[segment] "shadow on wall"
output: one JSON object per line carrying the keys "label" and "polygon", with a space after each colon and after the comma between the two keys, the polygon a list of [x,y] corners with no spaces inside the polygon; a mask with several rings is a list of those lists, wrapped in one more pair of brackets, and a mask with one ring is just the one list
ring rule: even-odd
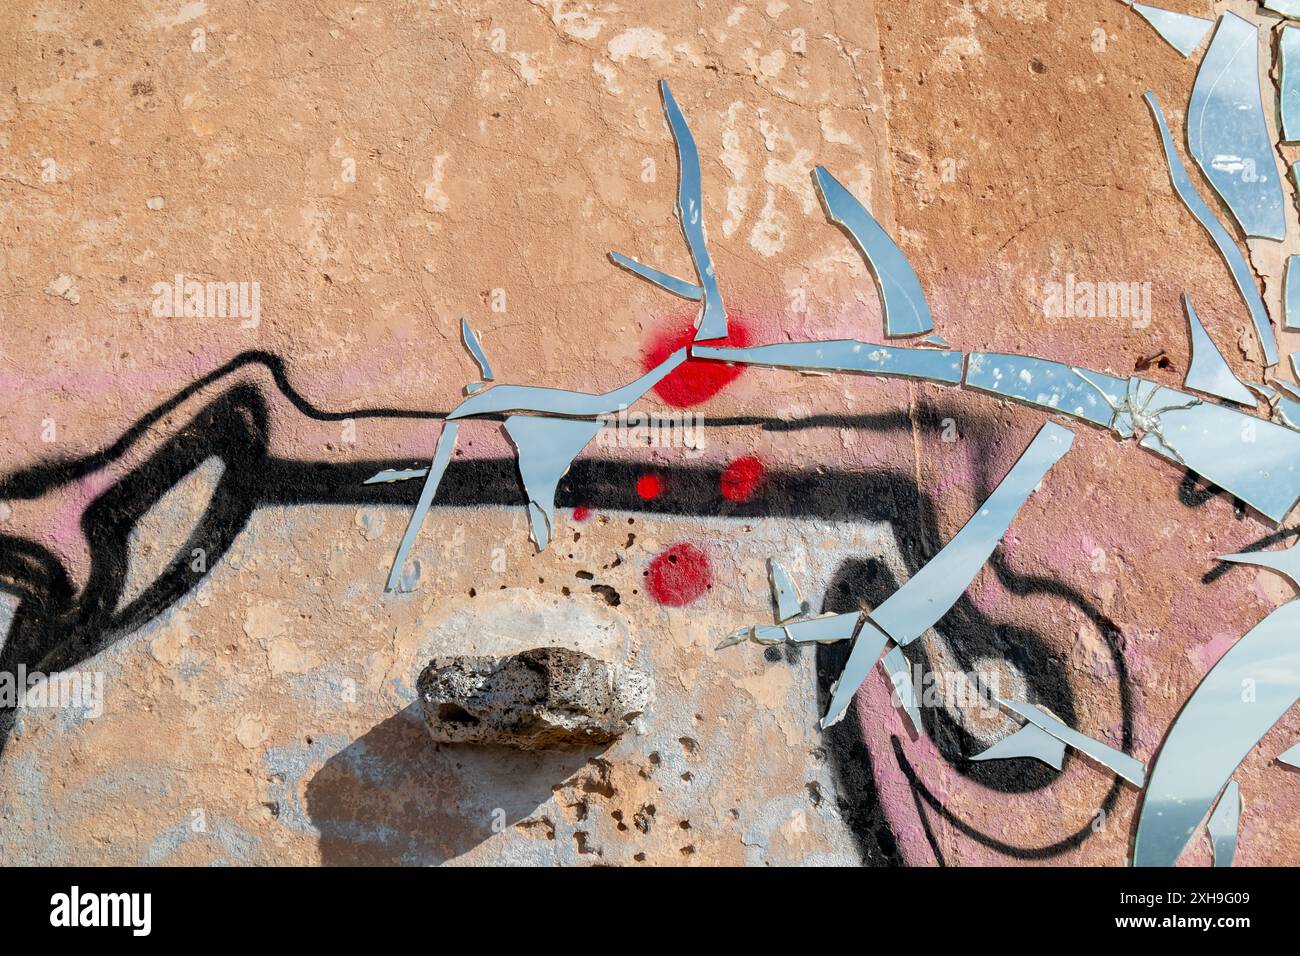
{"label": "shadow on wall", "polygon": [[305,787],[306,812],[320,836],[321,864],[331,866],[437,865],[464,854],[496,834],[531,816],[562,784],[605,748],[595,747],[564,751],[526,752],[503,747],[443,746],[433,743],[425,726],[418,702],[387,719],[328,759]]}

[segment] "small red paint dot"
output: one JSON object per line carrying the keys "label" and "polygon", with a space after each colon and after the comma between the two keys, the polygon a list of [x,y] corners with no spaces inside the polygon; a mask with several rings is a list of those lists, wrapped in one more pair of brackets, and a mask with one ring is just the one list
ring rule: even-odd
{"label": "small red paint dot", "polygon": [[591,515],[591,509],[586,505],[578,505],[573,510],[573,520],[577,522],[584,522],[590,519]]}
{"label": "small red paint dot", "polygon": [[673,545],[652,559],[645,573],[647,591],[659,604],[675,607],[688,605],[699,597],[712,585],[711,565],[707,554],[689,543],[682,542]]}
{"label": "small red paint dot", "polygon": [[663,488],[661,479],[657,475],[649,474],[641,476],[638,480],[636,486],[637,495],[644,500],[650,500],[655,498],[661,493]]}
{"label": "small red paint dot", "polygon": [[760,460],[752,455],[733,461],[723,472],[720,479],[720,490],[723,497],[730,501],[741,502],[749,500],[757,489],[763,478],[765,469]]}

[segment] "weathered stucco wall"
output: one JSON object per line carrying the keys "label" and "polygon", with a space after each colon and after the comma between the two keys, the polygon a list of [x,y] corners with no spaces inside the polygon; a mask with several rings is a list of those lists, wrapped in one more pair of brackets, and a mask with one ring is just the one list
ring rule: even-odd
{"label": "weathered stucco wall", "polygon": [[[1153,88],[1177,127],[1196,70],[1116,0],[694,3],[84,3],[12,1],[0,9],[0,425],[4,451],[0,543],[12,647],[60,638],[60,659],[103,679],[103,712],[23,707],[0,757],[0,863],[1123,863],[1138,792],[1073,754],[1063,769],[968,761],[1013,726],[1005,719],[937,707],[917,740],[874,675],[847,721],[824,733],[816,728],[840,649],[712,648],[735,627],[770,617],[765,559],[780,558],[819,611],[874,607],[962,525],[1048,416],[969,392],[879,379],[690,366],[647,399],[645,410],[706,415],[703,448],[592,446],[561,487],[555,542],[535,554],[509,443],[496,422],[470,422],[399,593],[382,588],[420,482],[363,486],[376,470],[425,462],[475,366],[459,342],[462,315],[477,329],[500,380],[599,391],[626,383],[685,339],[695,310],[610,264],[613,249],[681,276],[693,274],[674,211],[677,163],[656,84],[668,79],[700,146],[709,241],[737,343],[880,336],[880,304],[860,255],[821,209],[809,173],[825,164],[873,210],[914,263],[942,335],[956,348],[1032,354],[1178,387],[1188,364],[1184,290],[1239,377],[1260,381],[1264,368],[1224,263],[1173,193],[1143,92]],[[1086,732],[1149,761],[1178,709],[1224,650],[1294,591],[1276,575],[1214,561],[1278,530],[1172,465],[1098,430],[1072,426],[1078,437],[967,595],[913,656],[941,675],[977,671],[1041,700]],[[433,745],[420,721],[414,679],[433,654],[505,652],[546,643],[634,663],[655,678],[656,698],[637,732],[602,750],[532,754]],[[1300,860],[1300,787],[1272,758],[1300,735],[1292,712],[1244,764],[1240,863]],[[1045,315],[1046,288],[1067,280],[1149,284],[1149,315]],[[257,284],[257,308],[235,316],[159,317],[155,285],[196,280]],[[1252,250],[1271,306],[1281,299],[1277,244]],[[1164,6],[1212,16],[1208,2],[1169,0]]]}

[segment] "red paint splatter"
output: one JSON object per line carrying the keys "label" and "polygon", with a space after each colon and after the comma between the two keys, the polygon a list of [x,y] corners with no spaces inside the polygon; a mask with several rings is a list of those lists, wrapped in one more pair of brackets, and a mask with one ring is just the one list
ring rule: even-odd
{"label": "red paint splatter", "polygon": [[[711,398],[742,374],[745,368],[714,361],[688,360],[654,387],[654,391],[664,402],[675,407],[683,408],[695,406]],[[647,372],[659,365],[677,350],[692,343],[695,333],[694,322],[695,312],[677,318],[648,341],[643,350],[643,370]],[[753,339],[750,323],[741,315],[728,313],[729,334],[727,338],[707,342],[711,346],[746,347]]]}
{"label": "red paint splatter", "polygon": [[711,586],[712,578],[711,564],[706,554],[691,544],[683,542],[673,545],[652,559],[645,574],[647,592],[660,604],[675,607],[682,607],[697,599]]}
{"label": "red paint splatter", "polygon": [[590,508],[586,505],[578,505],[573,510],[573,520],[580,523],[589,520],[592,513]]}
{"label": "red paint splatter", "polygon": [[723,472],[720,479],[720,490],[725,499],[736,502],[742,502],[750,499],[764,478],[765,469],[758,457],[748,456],[733,461]]}
{"label": "red paint splatter", "polygon": [[638,478],[636,486],[637,495],[644,500],[651,500],[659,496],[664,488],[661,480],[657,475],[651,474],[646,474]]}

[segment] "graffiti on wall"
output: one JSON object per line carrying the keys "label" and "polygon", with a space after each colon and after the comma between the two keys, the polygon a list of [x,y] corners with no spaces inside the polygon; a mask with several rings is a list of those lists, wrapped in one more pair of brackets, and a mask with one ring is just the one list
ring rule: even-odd
{"label": "graffiti on wall", "polygon": [[[411,516],[382,587],[400,593],[413,569],[412,551],[431,510],[526,504],[529,536],[539,552],[555,545],[561,529],[557,511],[663,515],[686,527],[707,518],[843,521],[888,527],[889,560],[862,555],[839,562],[818,605],[764,624],[742,624],[738,644],[760,643],[774,667],[798,658],[803,644],[814,644],[825,745],[840,784],[841,807],[866,861],[945,861],[933,828],[942,825],[996,854],[1015,859],[1049,859],[1086,842],[1129,790],[1141,795],[1133,850],[1136,863],[1173,864],[1198,829],[1209,826],[1217,861],[1231,861],[1236,839],[1233,772],[1300,697],[1284,638],[1297,607],[1288,602],[1243,634],[1211,669],[1164,736],[1159,759],[1148,766],[1134,759],[1134,696],[1119,626],[1086,594],[1050,573],[1013,570],[998,549],[1024,503],[1071,448],[1073,427],[1102,429],[1163,461],[1188,508],[1200,508],[1219,493],[1276,525],[1300,498],[1300,401],[1281,381],[1241,382],[1203,334],[1191,299],[1186,308],[1195,344],[1183,390],[1035,356],[959,351],[960,328],[939,328],[903,251],[831,172],[818,166],[813,178],[829,221],[844,231],[875,277],[888,344],[846,339],[765,343],[723,299],[706,240],[699,155],[684,114],[665,83],[661,95],[680,164],[676,211],[696,277],[682,280],[616,252],[614,264],[679,297],[700,303],[690,330],[674,329],[648,347],[641,377],[605,394],[499,382],[477,334],[463,323],[463,341],[482,373],[458,406],[445,411],[323,410],[295,391],[280,356],[247,352],[160,405],[100,453],[26,468],[0,479],[0,498],[10,501],[60,500],[83,536],[90,564],[80,585],[52,549],[18,535],[0,537],[0,576],[16,599],[0,661],[0,671],[54,674],[73,669],[173,608],[217,567],[258,509],[281,506],[405,506]],[[722,467],[688,462],[647,468],[622,457],[583,454],[651,391],[678,408],[698,404],[744,375],[779,375],[781,371],[906,379],[933,393],[929,429],[942,430],[947,416],[933,414],[948,389],[1029,406],[1071,424],[1046,423],[1018,462],[991,479],[970,521],[941,548],[935,504],[912,476],[892,471],[769,468],[750,455]],[[1081,731],[1068,677],[1033,630],[992,620],[967,591],[986,566],[1006,591],[1068,606],[1102,634],[1120,701],[1121,722],[1110,743]],[[439,430],[431,461],[329,462],[279,459],[270,450],[272,400],[313,421],[416,418]],[[1054,839],[1026,844],[969,821],[935,783],[950,771],[1008,800],[1056,787],[1066,754],[1109,780],[1093,814],[1063,823]],[[129,580],[131,532],[167,491],[213,458],[222,464],[209,501],[186,541],[143,586]],[[647,562],[644,598],[673,608],[707,600],[712,572],[707,552],[681,541]],[[917,419],[901,410],[896,415],[707,418],[705,428],[847,429],[888,441],[912,434]],[[1216,216],[1197,200],[1158,103],[1147,99],[1173,188],[1216,244],[1233,276],[1249,276],[1249,265]],[[985,672],[997,660],[1013,662],[1016,682],[975,687],[986,726],[967,715],[969,702],[923,701],[935,671]],[[1222,182],[1205,172],[1248,235],[1272,235],[1272,218],[1252,218],[1272,204],[1277,176]],[[895,716],[918,712],[910,732],[873,736],[864,730],[880,720],[863,683],[889,675]],[[505,429],[516,457],[458,458],[457,443],[479,419]],[[1269,367],[1278,360],[1271,322],[1253,280],[1238,280],[1239,290]],[[903,783],[921,839],[897,832],[900,812],[885,813],[881,775]],[[1202,68],[1238,77],[1248,68],[1214,52],[1242,27],[1227,14]],[[1295,576],[1288,552],[1226,555],[1227,562],[1252,561]],[[1293,536],[1284,529],[1259,538],[1246,551],[1260,552]],[[140,443],[161,424],[181,420],[143,455]],[[10,701],[2,713],[5,740],[17,724],[19,705]],[[626,598],[606,584],[589,587],[615,608]],[[1201,167],[1205,150],[1188,130],[1190,151]],[[1223,563],[1198,578],[1207,585],[1228,571]],[[977,436],[982,423],[966,415],[964,429]],[[1218,744],[1207,750],[1203,741],[1211,725]]]}

